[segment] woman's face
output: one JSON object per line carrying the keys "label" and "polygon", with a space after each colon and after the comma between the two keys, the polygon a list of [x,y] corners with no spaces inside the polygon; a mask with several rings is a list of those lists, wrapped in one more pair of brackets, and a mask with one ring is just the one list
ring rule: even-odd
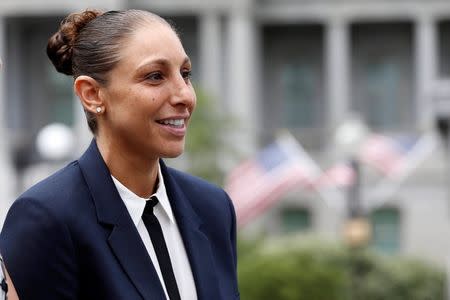
{"label": "woman's face", "polygon": [[196,103],[196,96],[190,80],[191,70],[191,64],[178,37],[170,27],[155,21],[141,25],[132,36],[123,43],[124,47],[120,53],[121,58],[118,64],[108,75],[109,81],[105,87],[100,88],[101,97],[105,100],[105,112],[98,133],[109,139],[111,145],[117,147],[116,151],[127,150],[125,153],[139,154],[146,158],[175,157],[183,153],[187,126]]}

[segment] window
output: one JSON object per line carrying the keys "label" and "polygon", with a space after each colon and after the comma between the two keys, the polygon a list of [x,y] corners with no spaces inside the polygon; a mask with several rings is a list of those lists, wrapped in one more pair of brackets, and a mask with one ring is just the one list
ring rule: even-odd
{"label": "window", "polygon": [[196,17],[190,16],[174,16],[168,15],[164,17],[170,22],[170,23],[174,25],[179,35],[182,42],[184,48],[191,61],[193,68],[192,79],[194,82],[198,81],[200,77],[199,71],[201,68],[199,65],[200,62],[198,56],[198,43],[197,45],[198,37],[198,23]]}
{"label": "window", "polygon": [[281,87],[283,103],[282,104],[282,115],[281,126],[290,128],[307,127],[312,127],[319,122],[318,117],[318,109],[320,108],[317,101],[315,101],[316,95],[315,85],[319,80],[318,73],[315,69],[314,64],[308,62],[294,61],[281,67]]}
{"label": "window", "polygon": [[376,249],[383,253],[390,254],[394,254],[400,250],[400,218],[398,210],[394,208],[382,208],[376,210],[372,212],[370,218],[372,226],[372,246]]}
{"label": "window", "polygon": [[71,127],[74,123],[74,97],[72,89],[73,83],[72,77],[63,75],[63,74],[57,72],[53,66],[50,63],[45,66],[45,73],[43,77],[44,82],[48,95],[48,117],[47,122],[50,123],[56,122],[65,124]]}
{"label": "window", "polygon": [[370,126],[376,130],[398,131],[407,130],[414,124],[414,106],[413,57],[413,43],[412,24],[406,23],[359,24],[353,25],[351,30],[352,38],[352,104],[354,109],[362,114]]}
{"label": "window", "polygon": [[72,89],[72,77],[57,73],[46,54],[46,48],[48,39],[57,29],[62,18],[58,17],[10,17],[6,19],[6,34],[7,46],[5,58],[6,94],[7,126],[11,131],[12,141],[11,145],[15,167],[19,169],[25,168],[31,164],[38,162],[40,158],[34,146],[36,135],[42,127],[50,123],[59,122],[72,126],[74,121],[75,105],[75,99]]}
{"label": "window", "polygon": [[438,26],[439,46],[439,72],[440,76],[445,77],[450,77],[450,19],[445,21],[439,22]]}
{"label": "window", "polygon": [[308,230],[311,228],[311,215],[309,210],[305,208],[284,208],[281,214],[282,228],[283,232],[288,233],[296,232],[300,232]]}
{"label": "window", "polygon": [[[317,143],[318,136],[310,136],[319,129],[323,128],[326,111],[324,100],[323,47],[323,27],[319,25],[268,25],[263,28],[263,58],[262,62],[263,70],[262,74],[263,78],[263,125],[271,134],[281,128],[288,128],[299,137],[303,134],[308,136]],[[305,143],[305,135],[301,138]]]}

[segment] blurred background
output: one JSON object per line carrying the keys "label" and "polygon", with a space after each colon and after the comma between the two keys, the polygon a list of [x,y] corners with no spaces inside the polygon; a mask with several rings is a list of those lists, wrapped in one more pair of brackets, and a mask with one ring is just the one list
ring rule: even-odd
{"label": "blurred background", "polygon": [[0,80],[0,178],[2,193],[0,204],[0,228],[10,204],[25,189],[80,155],[91,140],[82,109],[72,90],[72,79],[56,72],[45,55],[47,41],[66,14],[88,8],[113,9],[139,8],[152,11],[169,19],[175,24],[194,66],[193,76],[199,103],[190,129],[186,154],[168,163],[206,178],[226,188],[235,202],[239,227],[239,274],[242,299],[448,299],[448,275],[450,262],[450,0],[230,0],[94,0],[90,1],[30,0],[0,0],[0,53],[3,63]]}

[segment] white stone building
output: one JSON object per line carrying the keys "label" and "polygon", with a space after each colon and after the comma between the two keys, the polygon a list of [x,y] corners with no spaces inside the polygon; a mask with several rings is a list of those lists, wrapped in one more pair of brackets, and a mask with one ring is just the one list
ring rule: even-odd
{"label": "white stone building", "polygon": [[[251,1],[183,0],[95,0],[91,1],[23,0],[1,0],[0,5],[0,55],[5,62],[0,77],[0,176],[3,194],[0,215],[4,213],[23,185],[23,170],[41,162],[34,146],[35,137],[40,128],[49,123],[62,122],[72,127],[76,135],[78,148],[73,152],[75,158],[91,139],[81,109],[71,90],[71,80],[55,73],[45,54],[46,41],[65,14],[90,7],[108,9],[138,8],[151,10],[174,21],[180,29],[182,39],[195,67],[195,81],[219,101],[220,110],[240,120],[239,129],[232,135],[242,153],[249,154],[271,139],[280,128],[288,128],[323,165],[331,161],[330,141],[335,127],[353,111],[359,112],[374,131],[393,136],[407,134],[418,135],[434,126],[436,116],[433,101],[440,90],[440,98],[446,100],[446,80],[450,78],[450,2],[446,0],[255,0]],[[383,250],[421,256],[445,263],[450,252],[450,178],[445,147],[441,147],[376,211],[369,211],[377,227],[375,245]],[[310,229],[330,237],[339,237],[345,215],[345,205],[339,204],[334,208],[324,205],[314,193],[300,191],[292,194],[261,219],[257,225],[272,233],[294,229]],[[363,190],[373,182],[369,174]]]}

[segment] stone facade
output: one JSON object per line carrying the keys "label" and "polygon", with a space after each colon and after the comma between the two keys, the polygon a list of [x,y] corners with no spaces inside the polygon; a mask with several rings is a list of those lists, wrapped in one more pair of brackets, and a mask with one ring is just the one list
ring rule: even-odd
{"label": "stone facade", "polygon": [[[360,108],[363,117],[372,118],[376,130],[388,135],[411,134],[418,135],[434,126],[436,112],[433,108],[433,98],[437,90],[447,90],[446,72],[440,70],[450,53],[439,53],[450,39],[441,33],[450,21],[450,2],[437,0],[357,1],[292,1],[204,1],[198,0],[182,1],[108,0],[85,1],[27,0],[1,0],[0,5],[0,54],[6,62],[0,78],[0,178],[4,183],[0,219],[15,196],[24,188],[24,172],[34,165],[41,163],[34,150],[34,139],[39,128],[56,119],[61,110],[52,111],[55,106],[49,90],[67,87],[49,74],[43,46],[47,37],[66,13],[90,7],[112,9],[135,8],[147,9],[172,19],[180,24],[182,38],[197,67],[195,78],[199,86],[219,101],[220,110],[239,120],[240,129],[228,134],[245,157],[267,141],[281,128],[288,127],[322,164],[333,159],[333,150],[329,142],[334,128],[354,110]],[[390,198],[383,200],[383,207],[395,207],[400,213],[400,252],[446,262],[450,249],[450,199],[448,187],[449,173],[445,147],[440,147]],[[306,207],[311,211],[312,229],[330,238],[338,238],[346,215],[345,204],[339,203],[332,207],[320,201],[315,193],[298,190],[253,225],[275,234],[283,230],[279,212],[286,206]],[[379,94],[387,99],[402,99],[391,118],[386,117],[388,110],[372,116],[370,100],[361,99],[375,88],[385,85],[384,76],[391,76],[404,88],[399,95]],[[77,146],[72,157],[77,156],[91,139],[77,100],[71,97],[61,109],[72,116],[69,124],[76,134]],[[305,86],[304,104],[295,103],[288,95],[297,83]],[[302,109],[314,116],[309,122],[298,123],[294,116],[302,114]],[[372,69],[379,57],[392,59],[382,61],[383,69]],[[293,87],[286,87],[285,77],[293,82]],[[295,109],[283,109],[286,100]],[[450,100],[450,94],[443,93],[442,98]],[[363,188],[373,183],[369,177]],[[311,64],[303,58],[307,55]],[[372,41],[376,36],[380,42]]]}

